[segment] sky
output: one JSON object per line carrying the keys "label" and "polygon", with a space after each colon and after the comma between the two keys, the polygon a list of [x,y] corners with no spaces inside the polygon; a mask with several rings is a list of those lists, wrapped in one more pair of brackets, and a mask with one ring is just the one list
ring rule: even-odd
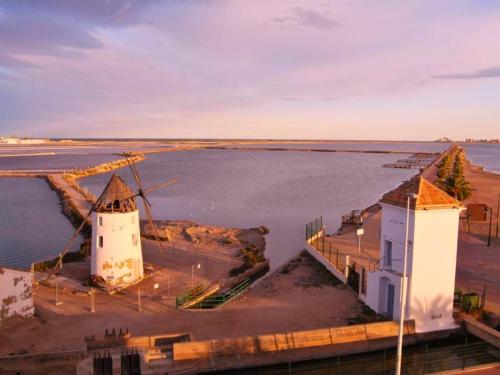
{"label": "sky", "polygon": [[328,1],[260,0],[2,0],[0,6],[0,134],[37,137],[244,138],[432,140],[444,136],[454,139],[500,137],[500,0],[365,0]]}

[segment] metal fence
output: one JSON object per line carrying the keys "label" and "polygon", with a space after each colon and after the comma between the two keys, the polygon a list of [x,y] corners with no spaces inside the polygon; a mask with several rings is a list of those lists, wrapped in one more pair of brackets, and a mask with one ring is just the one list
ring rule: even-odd
{"label": "metal fence", "polygon": [[188,289],[176,297],[176,308],[177,308],[195,299],[200,297],[207,289],[209,285],[206,283],[202,283]]}
{"label": "metal fence", "polygon": [[228,291],[219,295],[209,296],[205,298],[191,307],[193,309],[211,309],[219,306],[229,301],[234,298],[243,293],[247,290],[251,283],[251,282],[248,278]]}
{"label": "metal fence", "polygon": [[340,251],[339,248],[332,246],[332,243],[326,242],[324,237],[320,237],[317,241],[314,241],[313,245],[317,251],[321,253],[325,259],[336,268],[341,272],[345,272],[346,264],[346,256],[350,254],[348,254]]}
{"label": "metal fence", "polygon": [[[404,346],[402,365],[402,375],[420,374],[422,375],[440,372],[455,372],[489,365],[497,362],[500,355],[500,349],[493,346],[472,336],[465,336],[414,345]],[[238,370],[237,374],[253,374],[258,373],[264,375],[289,374],[307,374],[354,375],[394,375],[396,363],[396,349],[387,349],[375,352],[342,356],[342,355],[335,356],[325,359],[300,362],[290,362],[285,364],[261,368],[245,369]],[[237,372],[228,371],[223,373],[228,374]]]}
{"label": "metal fence", "polygon": [[323,220],[321,215],[319,218],[317,218],[306,225],[305,232],[305,240],[308,241],[316,235],[322,230],[323,226]]}

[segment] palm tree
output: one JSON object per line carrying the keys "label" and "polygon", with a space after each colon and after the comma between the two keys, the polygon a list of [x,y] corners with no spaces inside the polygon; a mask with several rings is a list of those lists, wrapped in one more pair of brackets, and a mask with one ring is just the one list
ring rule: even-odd
{"label": "palm tree", "polygon": [[453,175],[446,179],[445,186],[445,190],[451,195],[457,199],[461,201],[465,200],[472,194],[472,190],[468,182],[464,179],[462,175],[457,176]]}

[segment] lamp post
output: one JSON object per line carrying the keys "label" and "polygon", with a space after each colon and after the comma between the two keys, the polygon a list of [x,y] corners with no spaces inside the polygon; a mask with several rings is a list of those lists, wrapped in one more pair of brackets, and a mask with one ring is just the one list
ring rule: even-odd
{"label": "lamp post", "polygon": [[496,226],[495,243],[498,238],[499,226],[500,207],[500,194],[498,194],[497,203],[497,209]]}
{"label": "lamp post", "polygon": [[490,211],[489,212],[489,224],[488,237],[487,246],[490,247],[491,245],[491,233],[492,223],[493,209],[490,207],[486,207],[486,212]]}
{"label": "lamp post", "polygon": [[[195,264],[193,264],[191,268],[191,285],[193,288],[194,284],[194,272]],[[200,269],[201,265],[199,262],[196,266],[196,269]]]}
{"label": "lamp post", "polygon": [[403,340],[403,332],[405,315],[406,301],[406,296],[407,263],[408,242],[409,230],[410,208],[410,199],[416,199],[417,195],[412,193],[408,193],[407,196],[406,222],[405,237],[404,249],[403,258],[403,271],[401,285],[401,289],[399,325],[398,343],[397,350],[397,361],[395,374],[400,375],[401,373],[402,352]]}

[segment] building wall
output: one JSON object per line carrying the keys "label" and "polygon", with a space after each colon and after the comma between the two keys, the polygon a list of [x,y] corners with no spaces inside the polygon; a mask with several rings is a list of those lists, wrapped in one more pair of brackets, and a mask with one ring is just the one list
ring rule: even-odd
{"label": "building wall", "polygon": [[[424,332],[455,328],[456,325],[452,316],[456,266],[459,215],[460,211],[454,208],[410,211],[408,255],[407,269],[408,283],[405,320],[411,319],[415,320],[417,332]],[[370,307],[379,313],[387,313],[387,284],[391,283],[395,288],[393,319],[399,319],[400,296],[403,262],[403,257],[406,215],[406,210],[403,208],[382,204],[382,218],[380,252],[380,257],[384,257],[385,240],[392,241],[393,267],[368,274],[368,282],[366,302]]]}
{"label": "building wall", "polygon": [[[384,257],[384,250],[385,240],[392,241],[392,253],[393,263],[391,268],[395,271],[402,273],[403,267],[403,256],[405,236],[406,226],[406,209],[381,203],[382,215],[380,251],[380,258]],[[410,211],[409,234],[413,233],[414,227],[415,213],[414,211]],[[413,241],[410,234],[409,238],[408,251],[411,254],[413,246]],[[408,265],[407,269],[411,271],[411,255],[408,259]]]}
{"label": "building wall", "polygon": [[450,208],[449,209],[417,210],[415,217],[414,250],[409,287],[408,300],[410,304],[408,313],[416,322],[417,332],[453,328],[455,324],[452,316],[455,281],[459,217],[460,209]]}
{"label": "building wall", "polygon": [[16,314],[24,317],[28,317],[34,315],[34,309],[32,293],[32,277],[31,272],[17,270],[0,267],[0,320],[7,318]]}
{"label": "building wall", "polygon": [[[118,285],[131,283],[143,277],[143,269],[142,254],[138,211],[127,213],[92,213],[92,245],[91,274],[97,276],[103,277],[109,284]],[[101,248],[99,238],[102,236],[103,245]],[[102,217],[102,224],[99,222]]]}

